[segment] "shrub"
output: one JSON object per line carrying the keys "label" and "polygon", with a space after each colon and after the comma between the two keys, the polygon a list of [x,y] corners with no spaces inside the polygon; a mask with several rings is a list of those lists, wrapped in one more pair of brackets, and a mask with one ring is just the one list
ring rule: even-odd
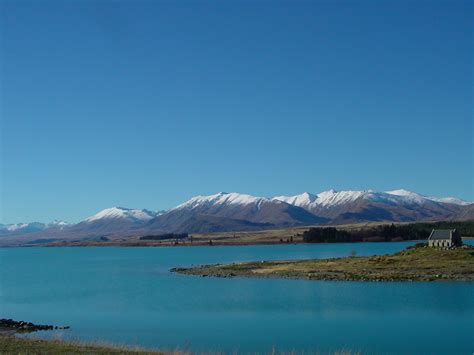
{"label": "shrub", "polygon": [[155,235],[151,235],[143,236],[138,239],[143,240],[157,240],[176,239],[184,239],[188,238],[188,234],[187,233],[179,234],[169,233],[167,234]]}

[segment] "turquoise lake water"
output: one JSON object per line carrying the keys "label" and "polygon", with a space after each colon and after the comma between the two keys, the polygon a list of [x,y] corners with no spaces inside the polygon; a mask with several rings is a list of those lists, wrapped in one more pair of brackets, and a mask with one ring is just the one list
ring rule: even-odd
{"label": "turquoise lake water", "polygon": [[283,351],[327,352],[348,349],[366,354],[472,354],[474,350],[474,283],[379,283],[233,278],[229,279],[196,277],[169,273],[171,267],[256,260],[276,260],[349,256],[354,249],[359,256],[390,253],[401,250],[413,242],[392,243],[325,244],[221,247],[101,248],[0,248],[0,318],[11,318],[44,324],[69,325],[71,330],[35,333],[37,336],[100,341],[165,349],[184,349],[210,352],[271,352],[272,348]]}

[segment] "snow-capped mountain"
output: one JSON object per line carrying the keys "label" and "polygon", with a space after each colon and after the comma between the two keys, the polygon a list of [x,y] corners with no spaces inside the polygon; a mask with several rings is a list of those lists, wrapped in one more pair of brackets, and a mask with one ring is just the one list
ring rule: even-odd
{"label": "snow-capped mountain", "polygon": [[30,223],[4,224],[0,225],[0,236],[11,235],[15,235],[31,233],[46,230],[50,225],[38,222],[32,222]]}
{"label": "snow-capped mountain", "polygon": [[143,209],[135,209],[120,207],[112,207],[104,209],[80,222],[67,228],[67,233],[76,237],[85,237],[89,238],[106,237],[113,235],[134,233],[137,228],[140,228],[147,223],[161,214],[161,212],[156,212]]}
{"label": "snow-capped mountain", "polygon": [[371,190],[361,191],[341,191],[329,190],[317,194],[305,193],[293,196],[278,196],[274,198],[303,208],[315,214],[329,218],[334,222],[341,223],[360,221],[409,221],[435,219],[445,219],[453,216],[470,203],[454,198],[438,198],[428,197],[403,189],[381,192]]}
{"label": "snow-capped mountain", "polygon": [[156,217],[159,213],[151,211],[144,209],[133,209],[121,207],[113,207],[102,210],[96,214],[85,219],[84,222],[90,223],[99,221],[104,220],[126,220],[132,222],[144,222]]}
{"label": "snow-capped mountain", "polygon": [[28,223],[4,224],[0,224],[0,236],[14,235],[27,234],[32,233],[39,232],[50,229],[56,229],[61,230],[69,226],[68,222],[58,220],[54,220],[53,222],[47,223],[34,222]]}
{"label": "snow-capped mountain", "polygon": [[325,218],[321,218],[310,213],[304,209],[284,202],[263,197],[257,197],[245,194],[220,192],[216,194],[207,196],[196,196],[174,208],[150,222],[150,227],[160,230],[166,230],[183,231],[190,230],[203,232],[228,230],[230,226],[241,228],[245,230],[254,229],[272,228],[305,224],[315,224],[328,222]]}
{"label": "snow-capped mountain", "polygon": [[38,223],[19,223],[15,224],[4,225],[4,230],[11,232],[20,231],[18,230],[23,230],[29,227],[29,226],[36,225],[40,226],[41,228],[45,225]]}
{"label": "snow-capped mountain", "polygon": [[62,221],[54,221],[48,224],[36,223],[25,223],[6,225],[0,225],[0,242],[13,243],[53,240],[77,240],[107,238],[124,238],[132,236],[176,232],[185,232],[190,233],[256,230],[320,224],[338,224],[373,221],[406,221],[461,220],[474,220],[474,204],[453,197],[441,198],[425,196],[403,189],[388,191],[339,191],[331,190],[314,194],[306,192],[295,196],[259,197],[246,194],[221,192],[213,195],[197,196],[167,211],[154,212],[149,210],[118,207],[104,209],[76,224],[68,224]]}
{"label": "snow-capped mountain", "polygon": [[362,197],[366,197],[372,192],[368,191],[342,191],[328,190],[330,191],[325,191],[318,194],[313,194],[306,192],[299,195],[291,196],[278,196],[273,198],[273,200],[278,200],[302,207],[308,210],[312,210],[316,207],[332,207],[353,202]]}
{"label": "snow-capped mountain", "polygon": [[263,203],[270,201],[266,198],[260,197],[256,197],[246,194],[232,193],[220,192],[214,195],[204,196],[196,196],[174,208],[173,210],[186,209],[193,210],[191,209],[210,207],[217,205],[237,206],[254,205],[259,206]]}
{"label": "snow-capped mountain", "polygon": [[454,204],[463,206],[467,206],[472,205],[472,203],[453,197],[447,197],[441,198],[433,197],[429,197],[427,198],[433,201],[444,203]]}
{"label": "snow-capped mountain", "polygon": [[57,228],[62,229],[68,227],[70,224],[64,221],[60,220],[54,220],[46,225],[47,228]]}
{"label": "snow-capped mountain", "polygon": [[423,196],[414,192],[403,189],[388,191],[385,193],[392,195],[398,196],[408,201],[421,204],[426,202],[426,200],[444,203],[448,203],[453,204],[464,206],[471,204],[472,203],[453,197],[443,197],[443,198]]}
{"label": "snow-capped mountain", "polygon": [[372,190],[360,191],[338,191],[332,190],[326,191],[316,194],[305,192],[299,195],[291,196],[279,196],[272,198],[305,208],[310,210],[316,207],[325,207],[329,208],[354,202],[361,198],[369,201],[393,203],[412,204],[422,204],[431,201],[461,205],[468,205],[471,203],[452,197],[440,198],[432,197],[428,197],[404,189],[382,192],[377,192]]}

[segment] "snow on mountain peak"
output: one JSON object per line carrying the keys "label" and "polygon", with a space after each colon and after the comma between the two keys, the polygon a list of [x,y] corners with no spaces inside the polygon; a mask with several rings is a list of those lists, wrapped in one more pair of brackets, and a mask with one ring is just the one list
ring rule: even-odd
{"label": "snow on mountain peak", "polygon": [[411,195],[416,193],[403,189],[396,189],[398,190],[386,191],[386,193],[402,196],[406,196]]}
{"label": "snow on mountain peak", "polygon": [[7,225],[6,230],[7,230],[11,232],[18,230],[23,229],[29,226],[29,224],[27,223],[17,223],[15,224],[11,224]]}
{"label": "snow on mountain peak", "polygon": [[398,190],[386,191],[387,194],[395,196],[401,197],[407,202],[421,204],[425,202],[426,202],[427,198],[414,192],[403,189],[396,189]]}
{"label": "snow on mountain peak", "polygon": [[314,201],[317,197],[317,196],[311,193],[307,192],[303,192],[302,194],[298,195],[301,199],[304,199],[308,201]]}
{"label": "snow on mountain peak", "polygon": [[301,207],[309,210],[317,208],[329,208],[335,206],[342,205],[354,202],[361,198],[367,200],[375,202],[403,203],[406,204],[422,204],[429,201],[458,204],[461,205],[467,205],[470,203],[454,198],[436,198],[426,197],[411,191],[401,189],[383,192],[378,192],[373,190],[355,191],[337,191],[333,189],[321,192],[315,195],[306,192],[299,195],[291,196],[278,196],[273,198],[273,200],[278,200]]}
{"label": "snow on mountain peak", "polygon": [[421,196],[421,195],[411,191],[403,189],[396,189],[398,190],[386,191],[387,194],[399,196],[414,198],[419,198],[424,196]]}
{"label": "snow on mountain peak", "polygon": [[278,200],[310,210],[321,208],[329,208],[335,206],[342,205],[354,202],[361,198],[367,200],[375,202],[382,202],[408,204],[414,204],[421,205],[431,201],[443,203],[448,203],[462,205],[468,205],[471,203],[455,198],[449,197],[445,198],[427,197],[404,189],[382,192],[378,192],[373,190],[357,191],[337,191],[332,189],[330,190],[321,192],[315,195],[306,192],[299,195],[291,196],[278,196],[273,198],[273,200]]}
{"label": "snow on mountain peak", "polygon": [[429,199],[436,202],[447,203],[454,204],[458,205],[465,206],[472,204],[472,202],[468,202],[454,197],[446,197],[442,198],[432,197],[428,197],[428,199]]}
{"label": "snow on mountain peak", "polygon": [[182,204],[178,205],[175,209],[184,209],[182,208],[193,209],[199,207],[209,206],[216,205],[246,205],[256,203],[260,203],[263,201],[268,201],[268,199],[260,197],[255,197],[247,194],[233,193],[219,192],[219,193],[212,195],[207,196],[203,195],[196,196],[187,201]]}
{"label": "snow on mountain peak", "polygon": [[388,191],[385,193],[392,195],[403,197],[409,201],[419,203],[423,203],[427,201],[432,201],[437,202],[454,204],[461,205],[468,205],[472,203],[457,198],[451,197],[444,197],[440,198],[436,197],[430,197],[424,196],[414,192],[403,189],[397,189],[399,190]]}
{"label": "snow on mountain peak", "polygon": [[64,228],[69,226],[69,223],[66,222],[61,220],[53,220],[53,221],[49,223],[44,227],[49,228],[54,228],[62,230]]}
{"label": "snow on mountain peak", "polygon": [[121,207],[113,207],[105,209],[90,217],[85,220],[87,222],[93,222],[98,220],[107,219],[126,219],[136,221],[146,221],[152,219],[157,215],[154,212],[143,209],[132,209]]}
{"label": "snow on mountain peak", "polygon": [[353,202],[368,193],[364,191],[338,191],[331,189],[332,190],[322,192],[318,194],[315,203],[320,206],[325,207],[343,204]]}
{"label": "snow on mountain peak", "polygon": [[367,193],[363,191],[337,191],[332,189],[330,190],[321,192],[315,195],[307,192],[305,192],[299,195],[291,196],[278,196],[273,198],[273,200],[278,200],[307,209],[318,207],[327,207],[347,203],[352,202],[363,196]]}
{"label": "snow on mountain peak", "polygon": [[56,226],[63,227],[69,225],[67,222],[60,220],[55,220],[51,222],[47,225],[50,227],[52,226]]}
{"label": "snow on mountain peak", "polygon": [[271,199],[274,201],[279,201],[298,206],[308,206],[311,204],[316,200],[317,196],[313,194],[307,192],[303,192],[303,193],[298,195],[292,196],[277,196]]}
{"label": "snow on mountain peak", "polygon": [[11,233],[15,233],[20,231],[31,230],[42,230],[46,228],[46,225],[42,223],[38,222],[32,222],[30,223],[18,223],[12,224],[0,225],[0,230],[6,231]]}

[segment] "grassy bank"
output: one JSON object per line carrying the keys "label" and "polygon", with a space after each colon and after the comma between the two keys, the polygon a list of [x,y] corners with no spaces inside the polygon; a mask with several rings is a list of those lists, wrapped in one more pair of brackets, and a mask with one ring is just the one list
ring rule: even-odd
{"label": "grassy bank", "polygon": [[[89,345],[82,343],[67,342],[56,340],[47,341],[45,340],[36,340],[20,338],[0,334],[0,354],[94,354],[103,355],[107,354],[142,355],[153,355],[160,354],[175,355],[192,354],[188,352],[175,351],[171,352],[157,352],[148,350],[136,349],[131,349],[124,347],[101,345]],[[360,351],[355,351],[344,349],[330,352],[331,355],[359,355]],[[273,355],[288,355],[305,354],[305,352],[282,352],[274,349],[266,354]],[[214,354],[218,355],[224,353],[216,352],[210,352],[207,354]],[[315,351],[316,355],[321,352]]]}
{"label": "grassy bank", "polygon": [[22,338],[11,335],[0,334],[0,354],[144,354],[142,355],[149,354],[166,354],[163,352],[159,352],[140,349],[130,349],[125,347],[121,347],[109,345],[102,345],[88,344],[77,342],[69,342],[57,340],[43,340]]}
{"label": "grassy bank", "polygon": [[177,268],[171,270],[175,272],[192,275],[223,277],[232,277],[237,276],[263,278],[269,277],[276,278],[287,278],[317,280],[375,281],[474,281],[474,247],[464,246],[451,250],[446,250],[424,247],[409,249],[387,256],[355,257],[293,261],[267,261],[251,262],[223,265],[208,265],[190,268]]}

